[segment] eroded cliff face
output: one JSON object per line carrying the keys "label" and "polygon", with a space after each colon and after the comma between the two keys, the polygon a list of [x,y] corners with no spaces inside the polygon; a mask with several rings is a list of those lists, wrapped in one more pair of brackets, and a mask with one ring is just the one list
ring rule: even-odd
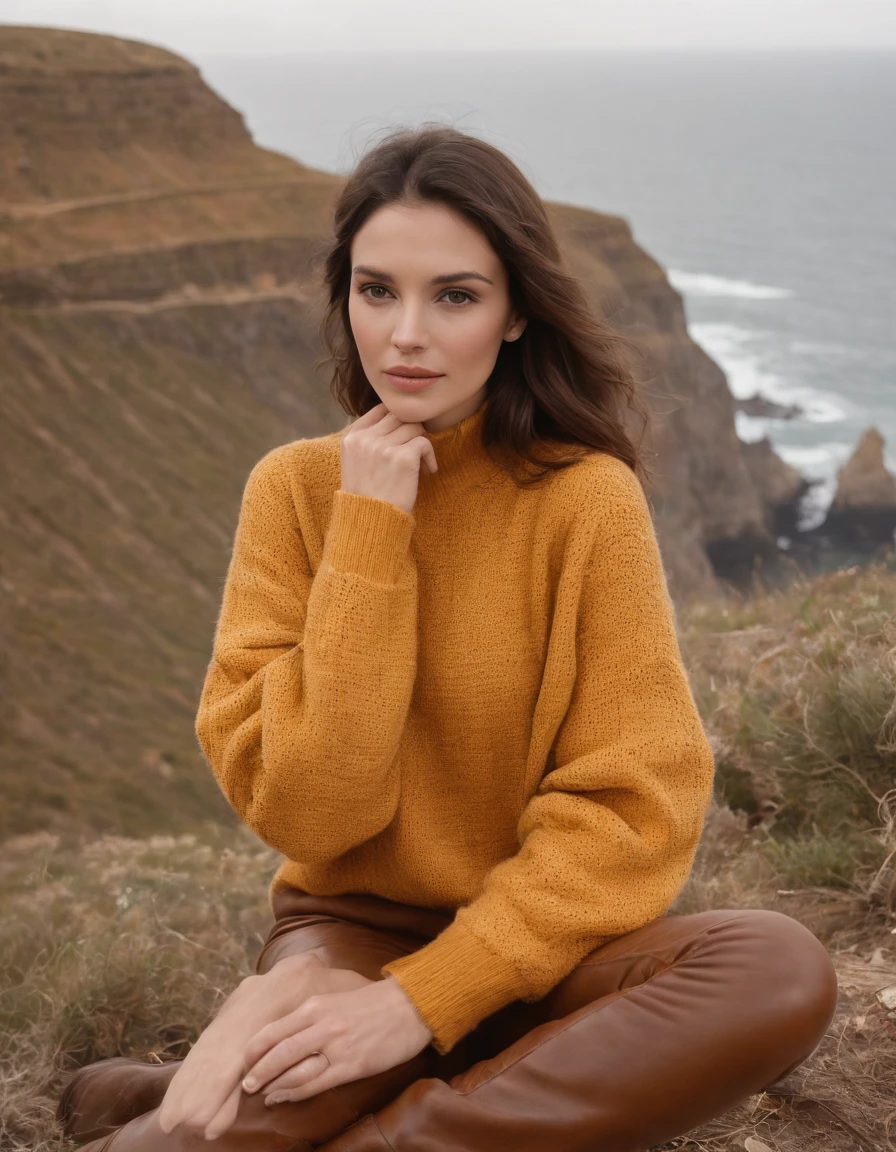
{"label": "eroded cliff face", "polygon": [[650,382],[643,392],[651,404],[652,430],[645,443],[656,486],[650,492],[656,527],[673,596],[712,595],[715,573],[738,582],[757,566],[774,560],[778,549],[768,527],[766,508],[750,473],[735,428],[733,398],[722,370],[688,335],[682,298],[669,282],[661,265],[634,241],[630,226],[624,219],[566,205],[550,205],[553,218],[565,238],[569,260],[589,289],[596,308],[637,342],[644,356],[637,366],[639,379]]}
{"label": "eroded cliff face", "polygon": [[167,188],[181,190],[190,183],[242,179],[248,175],[293,176],[300,167],[282,156],[255,147],[240,114],[218,98],[202,81],[198,70],[187,61],[158,47],[122,39],[53,29],[0,27],[0,186],[4,200],[14,202],[64,201]]}
{"label": "eroded cliff face", "polygon": [[[154,828],[177,829],[231,816],[201,759],[191,726],[212,639],[242,489],[251,466],[271,447],[296,437],[322,435],[345,422],[316,370],[318,303],[313,261],[329,231],[331,201],[342,180],[254,146],[241,117],[208,88],[191,64],[159,48],[110,37],[46,29],[0,28],[0,379],[4,445],[0,523],[3,539],[1,625],[6,643],[4,808],[0,828],[87,827],[139,834]],[[741,572],[775,551],[764,508],[735,436],[733,401],[722,372],[687,335],[681,299],[622,219],[564,205],[549,206],[559,234],[599,308],[640,343],[655,419],[647,450],[656,485],[649,491],[673,596],[710,595],[717,586],[713,571]]]}
{"label": "eroded cliff face", "polygon": [[792,538],[799,530],[799,517],[801,502],[812,485],[797,470],[777,456],[769,439],[765,437],[759,440],[742,445],[742,453],[766,511],[769,531],[776,537],[781,536]]}

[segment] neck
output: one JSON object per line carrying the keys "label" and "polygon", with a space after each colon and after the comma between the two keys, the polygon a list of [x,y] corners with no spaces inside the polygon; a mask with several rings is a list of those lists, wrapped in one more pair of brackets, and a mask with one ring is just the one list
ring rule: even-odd
{"label": "neck", "polygon": [[437,473],[430,473],[425,464],[421,464],[419,486],[420,496],[436,501],[444,496],[459,495],[474,485],[494,475],[500,468],[487,454],[482,443],[481,433],[488,402],[487,396],[475,412],[449,427],[436,432],[423,432],[433,446],[438,468]]}

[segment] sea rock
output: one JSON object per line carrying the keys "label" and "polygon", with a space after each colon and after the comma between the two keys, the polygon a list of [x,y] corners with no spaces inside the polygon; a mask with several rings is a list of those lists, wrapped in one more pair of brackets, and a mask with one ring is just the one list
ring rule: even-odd
{"label": "sea rock", "polygon": [[750,474],[762,501],[768,528],[776,536],[793,537],[798,530],[798,520],[801,501],[812,485],[798,471],[779,457],[767,436],[756,441],[744,443],[742,451]]}
{"label": "sea rock", "polygon": [[884,439],[878,429],[872,426],[863,433],[853,454],[839,470],[835,495],[820,531],[833,540],[846,543],[865,542],[876,544],[893,543],[896,527],[896,480],[886,468],[884,460]]}
{"label": "sea rock", "polygon": [[748,416],[782,419],[792,419],[803,415],[803,409],[798,405],[783,405],[764,396],[758,391],[749,397],[735,399],[735,408]]}

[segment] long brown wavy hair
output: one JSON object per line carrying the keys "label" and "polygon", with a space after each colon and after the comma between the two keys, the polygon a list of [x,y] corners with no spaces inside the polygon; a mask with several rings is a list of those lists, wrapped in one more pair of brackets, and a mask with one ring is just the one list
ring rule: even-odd
{"label": "long brown wavy hair", "polygon": [[[643,482],[646,472],[638,445],[632,443],[624,425],[623,407],[640,414],[644,439],[650,412],[637,393],[628,353],[636,345],[596,316],[578,279],[568,271],[541,197],[512,160],[495,146],[445,124],[426,124],[417,129],[398,127],[359,160],[334,202],[334,240],[322,257],[325,309],[320,335],[327,354],[317,365],[333,364],[330,388],[338,403],[354,420],[381,401],[363,371],[349,321],[352,238],[376,208],[393,203],[437,202],[453,208],[480,229],[506,267],[513,306],[528,319],[519,338],[503,342],[486,386],[488,406],[482,430],[483,446],[497,445],[502,457],[542,469],[523,478],[510,469],[519,485],[529,485],[597,450],[614,455],[631,467]],[[538,445],[548,450],[547,456],[537,454]]]}

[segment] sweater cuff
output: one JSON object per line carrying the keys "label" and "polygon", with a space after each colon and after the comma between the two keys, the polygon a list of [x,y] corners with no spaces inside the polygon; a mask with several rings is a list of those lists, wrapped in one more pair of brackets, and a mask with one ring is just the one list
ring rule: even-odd
{"label": "sweater cuff", "polygon": [[455,921],[430,942],[418,950],[388,963],[380,970],[384,976],[393,976],[402,987],[433,1034],[432,1044],[441,1055],[447,1054],[457,1042],[485,1018],[526,993],[527,989],[518,972],[506,961],[488,948],[474,935]]}
{"label": "sweater cuff", "polygon": [[323,557],[334,569],[353,572],[377,583],[396,583],[407,555],[416,521],[414,516],[391,502],[339,489],[334,494],[331,517],[324,540]]}

